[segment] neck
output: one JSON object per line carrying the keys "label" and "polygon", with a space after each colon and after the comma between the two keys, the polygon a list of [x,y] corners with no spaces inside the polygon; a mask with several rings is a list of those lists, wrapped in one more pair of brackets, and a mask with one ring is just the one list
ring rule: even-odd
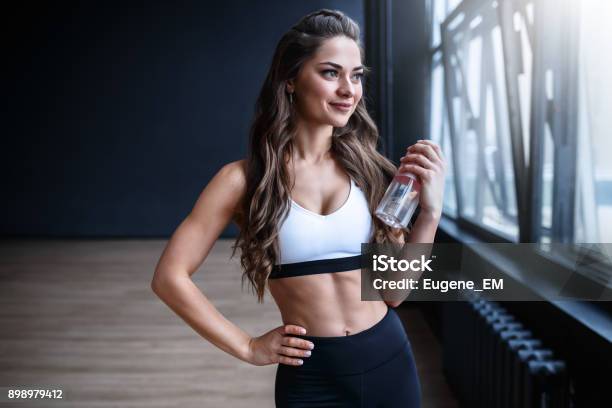
{"label": "neck", "polygon": [[293,160],[305,162],[309,164],[315,164],[323,162],[331,157],[331,147],[333,127],[330,125],[311,124],[303,122],[299,122],[296,127],[294,139],[294,147]]}

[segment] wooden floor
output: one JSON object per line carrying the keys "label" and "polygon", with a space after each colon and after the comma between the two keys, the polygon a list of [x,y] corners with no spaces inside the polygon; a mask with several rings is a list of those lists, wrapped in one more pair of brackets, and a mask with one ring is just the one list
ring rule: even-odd
{"label": "wooden floor", "polygon": [[[234,408],[272,407],[275,366],[255,367],[229,356],[204,340],[157,298],[150,288],[150,280],[166,240],[63,240],[0,241],[0,391],[0,407],[142,407],[155,408],[225,407]],[[237,257],[229,261],[232,240],[219,240],[202,267],[194,276],[194,281],[226,317],[252,335],[258,335],[281,324],[280,315],[269,296],[265,304],[260,305],[247,289],[241,290],[239,261]],[[441,373],[440,346],[417,310],[402,306],[398,309],[411,340],[422,384],[424,407],[457,407]],[[5,403],[6,387],[63,389],[64,400]]]}

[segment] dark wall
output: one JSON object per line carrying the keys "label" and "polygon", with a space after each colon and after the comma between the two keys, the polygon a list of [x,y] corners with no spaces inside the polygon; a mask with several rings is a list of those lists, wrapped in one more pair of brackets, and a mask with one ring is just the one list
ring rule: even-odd
{"label": "dark wall", "polygon": [[[221,2],[186,1],[180,2],[142,2],[137,6],[124,3],[94,2],[27,3],[23,8],[3,12],[5,19],[12,23],[7,32],[9,65],[7,86],[2,108],[5,146],[1,169],[4,198],[1,202],[0,236],[81,237],[168,237],[189,212],[202,189],[223,164],[246,157],[249,126],[255,100],[266,73],[275,46],[281,35],[304,14],[323,7],[341,9],[363,26],[363,2],[350,0],[311,0],[295,1],[267,0],[263,2],[229,0]],[[232,236],[236,231],[232,224],[222,236]]]}
{"label": "dark wall", "polygon": [[373,69],[368,84],[369,99],[372,101],[371,114],[378,125],[381,138],[380,150],[397,165],[408,147],[420,139],[428,138],[425,127],[425,116],[427,112],[427,100],[429,60],[428,39],[428,22],[426,0],[399,1],[387,0],[365,0],[367,33],[366,42],[366,62]]}
{"label": "dark wall", "polygon": [[427,37],[428,24],[425,0],[392,1],[392,54],[393,68],[392,72],[393,134],[392,152],[389,156],[398,165],[399,160],[406,152],[406,148],[421,139],[427,139],[431,136],[426,134],[425,117],[427,111],[426,96],[428,87],[427,83],[429,64],[428,35]]}

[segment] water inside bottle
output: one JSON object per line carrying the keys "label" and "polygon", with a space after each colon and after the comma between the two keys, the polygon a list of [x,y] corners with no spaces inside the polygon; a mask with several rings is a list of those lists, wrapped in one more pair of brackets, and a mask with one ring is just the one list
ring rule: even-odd
{"label": "water inside bottle", "polygon": [[396,175],[388,188],[375,213],[377,217],[387,224],[395,228],[401,228],[406,229],[419,203],[419,194],[421,186],[417,178],[411,174],[403,173]]}

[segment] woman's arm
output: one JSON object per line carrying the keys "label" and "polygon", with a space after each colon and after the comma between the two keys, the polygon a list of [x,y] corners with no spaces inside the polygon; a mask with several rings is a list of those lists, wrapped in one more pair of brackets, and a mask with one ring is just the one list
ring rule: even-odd
{"label": "woman's arm", "polygon": [[201,193],[192,210],[172,235],[157,264],[151,284],[153,292],[198,333],[219,348],[244,361],[248,361],[250,336],[228,320],[218,311],[191,280],[191,276],[199,267],[208,255],[217,238],[231,220],[244,190],[245,179],[242,174],[241,162],[232,162],[222,167]]}
{"label": "woman's arm", "polygon": [[258,337],[253,338],[224,317],[212,304],[192,281],[191,276],[204,261],[217,238],[234,216],[246,187],[246,178],[240,161],[227,164],[218,172],[202,192],[191,212],[175,231],[163,252],[156,268],[151,284],[153,290],[167,305],[199,334],[219,348],[240,359],[255,365],[263,365],[277,363],[292,365],[302,364],[299,357],[308,357],[313,346],[310,342],[289,335],[305,334],[305,329],[295,325],[282,325]]}
{"label": "woman's arm", "polygon": [[433,213],[425,211],[420,211],[408,237],[408,243],[433,243],[439,223],[441,217],[441,213]]}
{"label": "woman's arm", "polygon": [[[420,140],[418,143],[408,148],[408,153],[399,160],[402,164],[400,169],[412,172],[419,176],[422,185],[420,203],[420,210],[415,223],[411,229],[406,243],[401,229],[393,230],[397,244],[412,243],[433,243],[441,216],[443,199],[444,183],[447,164],[438,145],[428,140]],[[388,306],[397,307],[402,301],[387,301]],[[408,297],[410,290],[407,290],[403,292]],[[413,279],[420,279],[421,273]],[[418,248],[422,250],[423,246]],[[410,258],[409,254],[406,258]]]}

